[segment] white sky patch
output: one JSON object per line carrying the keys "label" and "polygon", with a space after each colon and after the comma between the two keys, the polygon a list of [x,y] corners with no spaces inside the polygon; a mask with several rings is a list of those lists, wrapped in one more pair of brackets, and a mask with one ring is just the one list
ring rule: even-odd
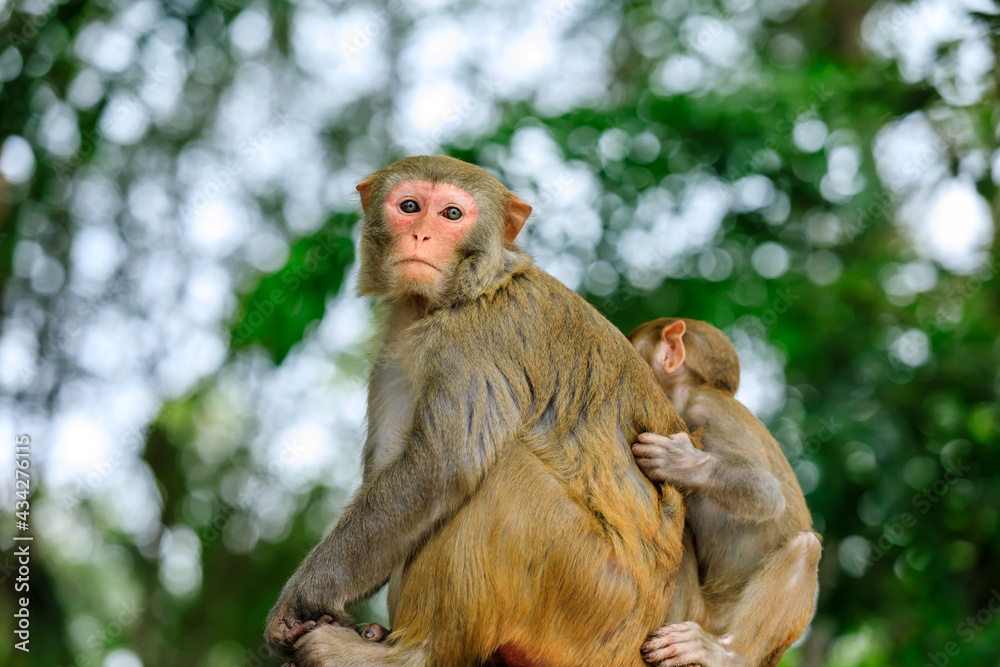
{"label": "white sky patch", "polygon": [[24,388],[28,384],[35,373],[36,369],[33,364],[35,360],[35,349],[37,342],[34,331],[22,324],[13,324],[4,322],[4,331],[0,338],[0,386],[13,391]]}
{"label": "white sky patch", "polygon": [[251,7],[240,13],[229,25],[230,38],[233,44],[244,57],[254,56],[263,51],[268,45],[271,35],[272,26],[269,14],[258,7]]}
{"label": "white sky patch", "polygon": [[703,16],[691,16],[685,20],[682,29],[682,38],[691,50],[700,54],[707,60],[715,65],[725,68],[734,66],[747,50],[747,45],[741,37],[728,22],[713,17]]}
{"label": "white sky patch", "polygon": [[142,661],[135,652],[129,649],[120,648],[112,651],[105,657],[102,667],[143,667]]}
{"label": "white sky patch", "polygon": [[959,177],[941,183],[928,193],[916,193],[901,209],[899,216],[904,229],[917,251],[922,256],[936,261],[954,273],[967,274],[973,272],[988,260],[988,250],[994,238],[994,227],[988,203],[977,191],[974,184],[965,177]]}
{"label": "white sky patch", "polygon": [[784,359],[778,350],[764,341],[749,335],[744,331],[737,328],[728,332],[738,353],[740,364],[740,385],[735,397],[765,423],[782,409],[785,401],[786,385],[784,373]]}
{"label": "white sky patch", "polygon": [[866,183],[865,179],[858,174],[861,164],[861,151],[856,145],[839,145],[831,148],[828,154],[828,172],[822,178],[820,182],[820,192],[827,200],[837,203],[844,203],[863,189]]}
{"label": "white sky patch", "polygon": [[155,376],[158,381],[160,390],[166,395],[172,397],[182,395],[191,389],[199,379],[217,370],[225,360],[228,349],[228,341],[224,340],[216,328],[208,329],[198,328],[191,322],[179,317],[175,317],[179,326],[184,328],[183,336],[172,345],[169,350],[156,366]]}
{"label": "white sky patch", "polygon": [[94,375],[112,380],[125,377],[131,372],[139,371],[138,365],[139,357],[138,353],[143,346],[144,324],[141,320],[116,307],[109,307],[96,312],[93,318],[87,321],[73,322],[70,326],[79,327],[79,333],[73,338],[70,348],[75,354],[81,366]]}
{"label": "white sky patch", "polygon": [[39,129],[39,140],[50,154],[64,158],[68,157],[78,150],[80,143],[80,134],[77,116],[73,108],[69,104],[61,103],[53,103],[44,112]]}
{"label": "white sky patch", "polygon": [[87,562],[92,556],[97,546],[98,531],[94,530],[92,523],[78,507],[68,511],[58,499],[48,499],[44,502],[32,503],[32,513],[40,538],[56,546],[61,556],[71,563],[80,564]]}
{"label": "white sky patch", "polygon": [[119,73],[124,71],[134,60],[135,42],[129,35],[115,28],[100,22],[93,22],[84,26],[77,35],[75,46],[76,53],[85,61],[109,73]]}
{"label": "white sky patch", "polygon": [[436,15],[429,15],[417,22],[414,32],[401,52],[401,60],[406,78],[425,76],[434,73],[445,75],[453,75],[457,65],[467,58],[475,57],[481,46],[477,33],[469,30],[458,21],[451,17]]}
{"label": "white sky patch", "polygon": [[196,533],[186,526],[176,526],[166,532],[161,543],[159,579],[166,589],[175,596],[182,597],[195,593],[200,586],[202,573],[201,566],[201,543]]}
{"label": "white sky patch", "polygon": [[422,79],[407,90],[403,95],[394,117],[394,139],[411,152],[422,154],[432,154],[438,152],[442,144],[463,134],[482,132],[493,117],[495,106],[496,82],[482,76],[471,87],[455,79]]}
{"label": "white sky patch", "polygon": [[68,88],[67,95],[68,101],[78,108],[88,109],[101,100],[104,92],[104,84],[99,74],[94,69],[84,68],[75,77]]}
{"label": "white sky patch", "polygon": [[793,131],[793,140],[797,148],[806,153],[814,153],[822,148],[828,136],[828,129],[825,123],[812,112],[801,115],[796,120]]}
{"label": "white sky patch", "polygon": [[879,272],[879,280],[890,301],[896,305],[903,306],[911,303],[917,294],[931,290],[937,285],[937,271],[933,263],[926,260],[918,260],[901,265],[893,263],[886,266]]}
{"label": "white sky patch", "polygon": [[741,212],[755,211],[770,205],[775,199],[775,188],[773,182],[768,177],[758,174],[753,174],[740,179],[733,184],[733,196],[730,209]]}
{"label": "white sky patch", "polygon": [[522,33],[509,43],[500,56],[510,70],[518,73],[519,78],[532,79],[536,77],[552,64],[556,54],[552,36],[543,30],[539,25]]}
{"label": "white sky patch", "polygon": [[713,240],[730,208],[731,188],[721,180],[705,174],[683,175],[685,184],[678,196],[661,187],[648,188],[641,195],[634,217],[617,242],[619,266],[634,286],[644,289],[654,289],[664,278],[677,270],[677,261],[685,255],[705,247]]}
{"label": "white sky patch", "polygon": [[56,487],[79,481],[94,472],[109,467],[111,449],[110,435],[102,424],[83,412],[70,412],[56,422],[54,433],[54,444],[47,472],[48,483]]}
{"label": "white sky patch", "polygon": [[388,85],[389,67],[385,43],[392,17],[388,12],[353,8],[337,14],[320,2],[297,7],[292,20],[292,34],[290,38],[296,61],[314,80],[297,94],[310,101],[315,97],[313,112],[318,111],[324,116],[332,116],[340,109],[372,91],[384,88]]}
{"label": "white sky patch", "polygon": [[106,227],[88,226],[77,231],[73,238],[71,252],[71,267],[73,272],[88,281],[105,282],[118,267],[125,256],[126,250],[119,236]]}
{"label": "white sky patch", "polygon": [[424,134],[432,134],[450,122],[454,122],[460,118],[458,111],[466,95],[453,80],[443,80],[421,84],[414,88],[403,106],[402,118],[410,118],[415,129]]}
{"label": "white sky patch", "polygon": [[926,363],[930,356],[930,343],[928,335],[921,329],[912,329],[898,333],[889,347],[890,357],[896,361],[901,362],[911,367],[917,367]]}
{"label": "white sky patch", "polygon": [[573,290],[580,286],[586,266],[591,264],[596,257],[596,248],[602,237],[603,224],[597,209],[602,186],[585,164],[564,161],[560,148],[542,128],[528,127],[517,131],[512,139],[509,154],[501,156],[500,162],[510,180],[512,188],[534,209],[518,239],[519,244],[533,256],[537,264]]}
{"label": "white sky patch", "polygon": [[184,61],[185,55],[181,49],[182,41],[172,41],[170,33],[150,36],[145,44],[141,58],[141,65],[143,69],[143,79],[139,87],[134,92],[141,100],[154,121],[159,123],[168,120],[174,112],[179,101],[188,72]]}
{"label": "white sky patch", "polygon": [[877,172],[882,182],[898,195],[910,190],[926,188],[935,184],[948,173],[947,145],[934,129],[923,112],[914,112],[901,119],[888,123],[879,130],[872,147]]}
{"label": "white sky patch", "polygon": [[694,90],[703,80],[705,66],[701,59],[687,54],[672,54],[665,59],[655,70],[651,80],[651,90],[664,97],[683,94]]}
{"label": "white sky patch", "polygon": [[759,245],[754,251],[751,258],[751,263],[756,271],[765,278],[773,279],[782,275],[788,270],[790,263],[790,257],[788,251],[781,244],[774,242],[766,242]]}
{"label": "white sky patch", "polygon": [[145,135],[149,125],[149,116],[143,103],[130,91],[121,91],[113,94],[107,106],[102,112],[99,122],[99,128],[105,137],[120,144],[133,144],[139,141]]}
{"label": "white sky patch", "polygon": [[230,313],[235,306],[235,299],[232,293],[233,288],[229,274],[219,264],[200,264],[193,268],[184,296],[184,310],[192,320],[207,326],[221,320]]}
{"label": "white sky patch", "polygon": [[330,430],[327,424],[309,420],[290,424],[276,439],[270,459],[272,463],[272,471],[289,487],[299,486],[306,482],[315,482],[322,478],[324,469],[329,466],[335,449],[330,437]]}
{"label": "white sky patch", "polygon": [[143,34],[155,25],[162,18],[160,5],[152,0],[139,0],[124,8],[116,17],[114,23],[128,34],[135,36]]}
{"label": "white sky patch", "polygon": [[343,287],[340,294],[327,304],[327,309],[318,331],[318,339],[325,349],[333,353],[347,351],[364,343],[373,331],[371,307],[369,300],[356,296],[356,282],[350,279]]}
{"label": "white sky patch", "polygon": [[[995,59],[989,45],[984,23],[975,20],[969,15],[972,10],[994,15],[999,10],[993,0],[915,0],[911,2],[882,2],[865,15],[862,25],[862,36],[867,46],[883,58],[896,60],[903,78],[910,82],[929,80],[950,104],[972,104],[979,100],[985,88],[985,78],[991,74]],[[939,59],[938,48],[953,42],[959,43],[955,53]]]}
{"label": "white sky patch", "polygon": [[[222,186],[211,181],[202,185],[207,199],[204,204],[198,205],[187,219],[187,236],[198,249],[214,251],[217,255],[224,255],[240,242],[247,228],[243,211],[228,198],[220,197],[216,194]],[[214,195],[219,198],[210,198]]]}
{"label": "white sky patch", "polygon": [[[116,529],[131,535],[136,544],[141,546],[149,544],[157,538],[159,527],[161,500],[154,475],[146,463],[118,452],[103,484],[84,489],[93,493],[94,499],[100,508],[99,513]],[[122,498],[128,498],[129,502],[122,502]]]}
{"label": "white sky patch", "polygon": [[34,173],[35,159],[31,146],[24,138],[17,135],[12,135],[6,138],[0,150],[0,172],[10,183],[23,183],[29,180]]}

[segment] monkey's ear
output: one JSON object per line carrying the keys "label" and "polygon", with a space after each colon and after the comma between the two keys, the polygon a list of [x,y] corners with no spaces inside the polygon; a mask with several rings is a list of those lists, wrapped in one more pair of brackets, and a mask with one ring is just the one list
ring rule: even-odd
{"label": "monkey's ear", "polygon": [[529,205],[524,203],[515,197],[511,196],[508,207],[504,230],[505,246],[509,246],[514,240],[522,228],[533,208]]}
{"label": "monkey's ear", "polygon": [[683,340],[683,336],[686,330],[686,323],[682,320],[678,320],[664,327],[661,332],[660,336],[664,346],[663,371],[668,374],[675,372],[683,364],[686,354]]}
{"label": "monkey's ear", "polygon": [[370,179],[357,185],[356,188],[361,197],[361,203],[364,211],[367,212],[369,205],[369,195],[372,184]]}

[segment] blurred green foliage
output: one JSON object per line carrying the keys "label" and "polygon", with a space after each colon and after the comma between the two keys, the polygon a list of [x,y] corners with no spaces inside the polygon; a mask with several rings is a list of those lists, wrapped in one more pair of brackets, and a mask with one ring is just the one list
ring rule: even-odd
{"label": "blurred green foliage", "polygon": [[[1000,621],[992,610],[1000,599],[1000,435],[1000,293],[996,244],[985,264],[965,276],[936,266],[933,285],[906,298],[886,292],[889,277],[920,257],[892,219],[899,202],[876,169],[873,144],[886,123],[923,111],[944,140],[946,161],[953,174],[970,154],[995,160],[1000,119],[995,71],[976,102],[950,104],[930,82],[903,77],[894,62],[878,58],[861,45],[862,22],[873,6],[861,0],[822,0],[771,15],[755,33],[748,79],[699,94],[664,95],[657,66],[678,43],[682,17],[700,14],[730,19],[739,3],[594,3],[593,13],[620,16],[612,51],[613,84],[602,103],[551,115],[527,101],[502,102],[497,122],[484,134],[460,138],[446,152],[506,173],[498,152],[523,128],[541,128],[568,160],[585,166],[599,179],[603,237],[596,256],[609,260],[629,222],[628,215],[653,187],[682,188],[679,176],[708,175],[730,184],[757,174],[767,176],[786,212],[764,207],[729,212],[708,247],[683,258],[672,276],[650,289],[635,288],[624,278],[588,298],[624,332],[654,317],[676,314],[709,320],[724,329],[748,329],[771,344],[783,361],[788,395],[769,423],[801,477],[824,546],[818,611],[810,634],[781,664],[846,666],[1000,664]],[[334,485],[309,486],[294,493],[294,521],[277,540],[261,539],[248,551],[232,550],[220,536],[234,523],[253,521],[242,507],[227,504],[222,490],[233,475],[259,476],[263,485],[277,484],[243,447],[216,461],[202,460],[198,433],[219,417],[211,401],[216,382],[236,359],[251,357],[278,366],[313,332],[341,288],[354,258],[352,213],[331,212],[320,231],[301,236],[285,224],[280,202],[262,206],[288,235],[288,258],[277,271],[244,270],[237,284],[227,365],[183,398],[170,403],[142,434],[141,458],[156,477],[163,530],[187,526],[201,540],[201,586],[189,596],[173,596],[160,582],[157,542],[142,544],[103,524],[91,498],[77,503],[104,542],[100,557],[79,564],[37,541],[32,577],[32,665],[98,665],[110,651],[127,646],[146,666],[262,664],[261,625],[281,586],[348,492]],[[39,120],[32,106],[43,89],[61,98],[82,66],[71,45],[83,26],[117,12],[112,2],[69,1],[38,15],[6,7],[0,37],[0,71],[7,72],[15,48],[24,67],[0,87],[0,141],[13,134],[34,140]],[[8,317],[32,289],[12,268],[16,240],[31,238],[68,266],[72,235],[63,171],[126,160],[115,143],[100,137],[74,164],[46,159],[37,144],[35,174],[28,185],[4,184],[7,199],[0,206],[0,285]],[[217,72],[185,82],[192,118],[186,129],[150,132],[141,143],[172,155],[204,136],[237,65],[225,35],[241,4],[164,3],[162,15],[183,21],[189,55],[220,41]],[[324,131],[334,163],[341,164],[353,140],[363,135],[381,164],[401,156],[385,131],[391,93],[380,91],[349,107]],[[820,185],[830,166],[827,150],[802,151],[793,130],[803,117],[816,118],[859,151],[860,190],[833,202]],[[291,59],[293,3],[271,0],[260,5],[273,21],[274,58]],[[766,279],[754,266],[754,252],[769,242],[785,248],[788,269]],[[923,332],[927,353],[915,365],[890,352],[906,332]],[[982,168],[973,183],[996,219],[998,175]],[[77,115],[82,136],[95,132],[107,98]],[[15,605],[9,569],[3,569],[0,614],[10,619]],[[0,638],[0,661],[8,665],[21,658],[8,632]],[[974,15],[997,54],[996,15]],[[614,135],[633,139],[619,156],[601,147]],[[945,43],[933,57],[944,63],[961,44]],[[49,293],[37,302],[58,318],[57,300]],[[348,374],[362,374],[360,359],[343,358]],[[393,17],[393,31],[413,30],[413,23]],[[33,217],[43,205],[47,222],[40,228]],[[781,50],[790,43],[802,49],[792,58]],[[634,138],[652,135],[651,152]],[[73,372],[57,364],[62,381]],[[53,410],[55,389],[44,396]]]}

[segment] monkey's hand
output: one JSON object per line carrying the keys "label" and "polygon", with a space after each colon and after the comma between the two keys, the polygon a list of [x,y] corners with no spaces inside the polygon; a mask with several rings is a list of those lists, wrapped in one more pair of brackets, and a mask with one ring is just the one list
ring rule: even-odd
{"label": "monkey's hand", "polygon": [[632,449],[637,465],[650,480],[655,482],[677,484],[689,490],[699,486],[699,481],[707,477],[711,463],[711,455],[694,447],[689,435],[683,431],[669,436],[664,436],[651,433],[643,433],[638,436],[638,442],[632,445]]}
{"label": "monkey's hand", "polygon": [[696,622],[684,622],[665,626],[655,631],[641,648],[643,659],[649,664],[658,667],[689,667],[693,665],[707,667],[733,667],[748,663],[727,648],[732,638],[719,639],[707,632]]}
{"label": "monkey's hand", "polygon": [[272,651],[285,655],[292,655],[296,641],[317,626],[334,623],[357,630],[356,626],[344,612],[333,614],[310,612],[307,604],[294,602],[292,596],[284,591],[278,602],[268,615],[265,637]]}

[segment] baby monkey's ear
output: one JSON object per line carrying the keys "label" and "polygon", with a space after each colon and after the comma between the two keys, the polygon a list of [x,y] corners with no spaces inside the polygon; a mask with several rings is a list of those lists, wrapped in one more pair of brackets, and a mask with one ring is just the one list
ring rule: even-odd
{"label": "baby monkey's ear", "polygon": [[661,360],[663,372],[670,374],[676,371],[684,362],[686,354],[683,338],[686,328],[686,323],[680,319],[667,325],[661,330],[660,337],[662,345]]}

